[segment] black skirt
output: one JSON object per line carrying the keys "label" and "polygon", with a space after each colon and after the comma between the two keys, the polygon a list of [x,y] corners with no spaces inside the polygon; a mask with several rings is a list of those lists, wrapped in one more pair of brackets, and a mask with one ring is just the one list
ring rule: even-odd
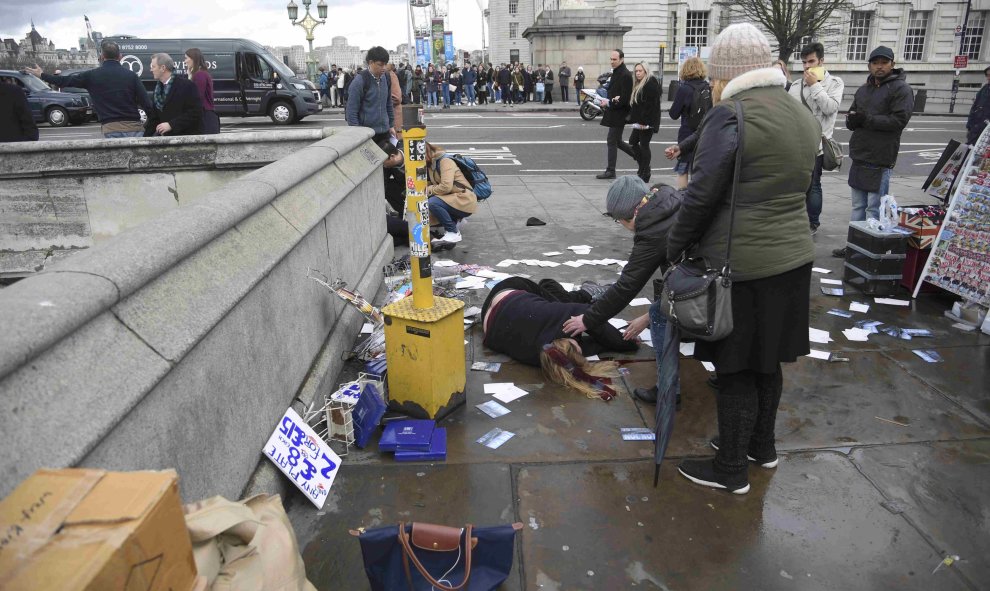
{"label": "black skirt", "polygon": [[810,298],[809,294],[812,263],[807,264],[784,273],[756,280],[732,283],[733,332],[723,340],[711,342],[697,341],[695,351],[695,359],[714,363],[717,373],[726,374],[749,370],[759,373],[775,373],[780,362],[791,362],[809,353],[809,318]]}

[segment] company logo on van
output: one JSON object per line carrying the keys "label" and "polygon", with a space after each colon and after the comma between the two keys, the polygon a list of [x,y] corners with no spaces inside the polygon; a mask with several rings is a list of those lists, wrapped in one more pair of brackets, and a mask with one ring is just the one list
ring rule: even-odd
{"label": "company logo on van", "polygon": [[133,55],[126,55],[121,58],[120,62],[123,67],[127,68],[139,76],[143,73],[143,65],[140,59]]}

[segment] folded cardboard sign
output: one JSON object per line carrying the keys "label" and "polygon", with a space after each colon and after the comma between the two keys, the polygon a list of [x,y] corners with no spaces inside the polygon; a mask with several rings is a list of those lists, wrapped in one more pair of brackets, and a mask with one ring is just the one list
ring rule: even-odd
{"label": "folded cardboard sign", "polygon": [[196,570],[179,496],[177,474],[171,470],[159,472],[112,472],[84,469],[38,470],[17,487],[0,505],[0,588],[10,591],[23,590],[57,589],[61,591],[123,589],[187,591],[194,587]]}

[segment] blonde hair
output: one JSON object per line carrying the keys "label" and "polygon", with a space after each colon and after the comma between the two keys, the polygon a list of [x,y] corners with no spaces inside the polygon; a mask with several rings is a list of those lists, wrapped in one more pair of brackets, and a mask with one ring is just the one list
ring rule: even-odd
{"label": "blonde hair", "polygon": [[729,81],[723,80],[713,80],[711,83],[711,89],[713,105],[719,103],[722,99],[722,94],[725,88]]}
{"label": "blonde hair", "polygon": [[[576,342],[572,339],[556,339],[547,347],[556,349],[558,353],[562,354],[571,365],[592,377],[597,378],[610,378],[619,377],[618,364],[612,361],[604,361],[590,362],[585,358]],[[568,368],[554,360],[546,347],[540,354],[540,362],[544,375],[551,381],[579,391],[591,399],[600,398],[608,400],[602,396],[602,390],[594,385],[578,378]]]}
{"label": "blonde hair", "polygon": [[703,61],[698,57],[689,57],[683,64],[681,68],[680,80],[703,79],[707,78],[707,70]]}
{"label": "blonde hair", "polygon": [[[633,79],[634,79],[630,103],[634,105],[636,104],[643,89],[652,75],[651,74],[647,62],[642,61],[637,63],[636,63],[633,69],[634,73]],[[642,80],[635,80],[635,67],[642,67],[645,73]]]}

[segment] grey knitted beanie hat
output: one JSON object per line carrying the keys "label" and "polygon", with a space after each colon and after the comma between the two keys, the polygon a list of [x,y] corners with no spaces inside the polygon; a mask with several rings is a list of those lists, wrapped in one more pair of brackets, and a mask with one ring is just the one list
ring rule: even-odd
{"label": "grey knitted beanie hat", "polygon": [[769,67],[772,61],[770,45],[767,37],[754,26],[748,23],[741,23],[731,25],[722,31],[717,37],[712,47],[708,63],[709,74],[712,80],[730,80],[741,74],[753,70]]}
{"label": "grey knitted beanie hat", "polygon": [[606,211],[613,219],[626,220],[632,219],[644,196],[650,193],[650,188],[638,176],[627,175],[618,178],[609,188],[606,198]]}

